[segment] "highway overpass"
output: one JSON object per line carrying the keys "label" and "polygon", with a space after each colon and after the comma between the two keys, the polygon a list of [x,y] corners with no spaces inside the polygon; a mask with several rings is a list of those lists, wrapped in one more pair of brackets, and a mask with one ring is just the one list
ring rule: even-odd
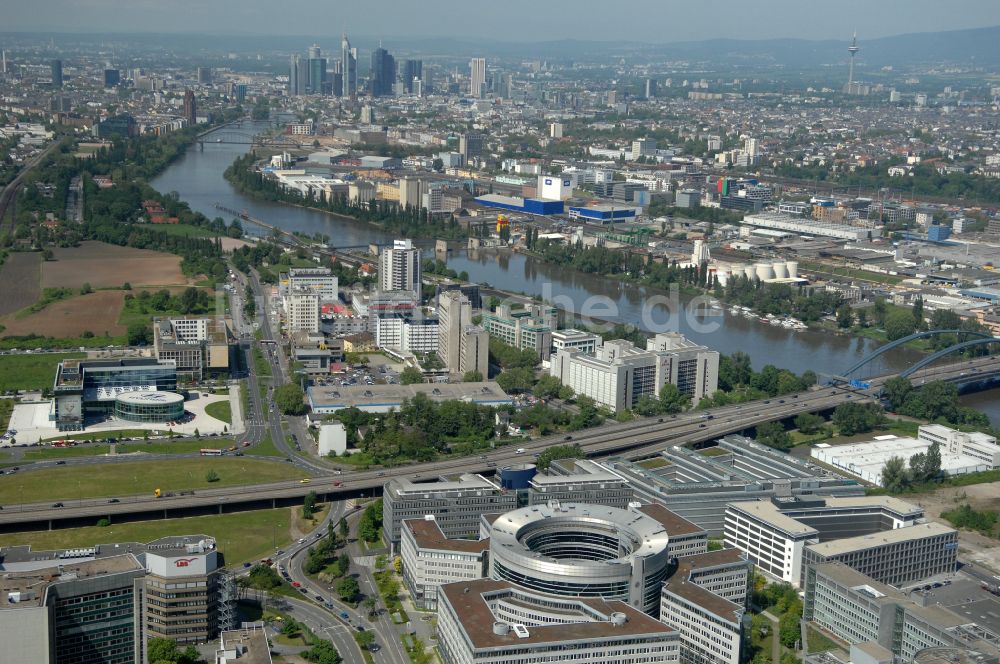
{"label": "highway overpass", "polygon": [[[209,514],[217,514],[298,504],[309,491],[315,491],[322,501],[379,495],[384,483],[395,476],[430,480],[442,474],[462,472],[490,473],[505,465],[530,460],[532,455],[556,444],[577,443],[591,457],[622,456],[637,458],[653,455],[668,446],[705,444],[729,434],[744,431],[764,422],[789,420],[801,413],[829,411],[851,400],[870,400],[873,394],[889,376],[870,379],[871,391],[840,387],[820,387],[804,392],[672,416],[642,418],[624,423],[613,422],[588,430],[545,437],[519,444],[526,452],[518,455],[514,444],[486,452],[485,459],[474,456],[383,469],[313,476],[307,484],[296,480],[270,484],[199,490],[156,498],[152,494],[118,497],[116,503],[107,498],[62,501],[65,506],[55,509],[52,502],[3,506],[0,516],[0,533],[91,525],[103,517],[118,522]],[[918,386],[922,381],[941,380],[964,383],[1000,381],[1000,360],[999,356],[981,358],[925,369],[910,379]],[[31,479],[28,471],[22,481]]]}

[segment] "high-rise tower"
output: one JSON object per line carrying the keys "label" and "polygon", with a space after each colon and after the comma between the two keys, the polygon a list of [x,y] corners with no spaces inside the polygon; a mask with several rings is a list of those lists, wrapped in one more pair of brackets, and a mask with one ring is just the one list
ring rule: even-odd
{"label": "high-rise tower", "polygon": [[857,44],[856,31],[853,36],[852,42],[848,49],[850,55],[849,74],[848,89],[853,84],[853,80],[855,57],[860,48]]}
{"label": "high-rise tower", "polygon": [[483,58],[475,58],[470,61],[470,97],[479,98],[483,97],[483,93],[486,80],[486,60]]}
{"label": "high-rise tower", "polygon": [[346,31],[342,36],[341,68],[342,78],[342,86],[341,95],[346,98],[350,98],[356,96],[357,86],[357,50],[351,47]]}

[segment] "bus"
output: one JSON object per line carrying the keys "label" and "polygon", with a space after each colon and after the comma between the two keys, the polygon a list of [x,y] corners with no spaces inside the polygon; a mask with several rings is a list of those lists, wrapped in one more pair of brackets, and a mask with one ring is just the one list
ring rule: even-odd
{"label": "bus", "polygon": [[202,456],[219,456],[223,455],[223,449],[215,449],[208,448],[199,450]]}

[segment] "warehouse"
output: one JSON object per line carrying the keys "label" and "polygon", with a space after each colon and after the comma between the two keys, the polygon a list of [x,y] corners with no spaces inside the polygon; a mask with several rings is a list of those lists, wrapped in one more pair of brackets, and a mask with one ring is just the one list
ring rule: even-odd
{"label": "warehouse", "polygon": [[635,221],[639,209],[628,207],[615,206],[614,205],[594,205],[586,207],[570,207],[568,213],[569,219],[580,220],[589,223],[602,224],[625,223]]}
{"label": "warehouse", "polygon": [[481,205],[487,207],[507,210],[535,215],[545,216],[563,214],[564,210],[564,203],[560,200],[552,200],[537,198],[525,198],[505,196],[493,194],[476,197],[475,201]]}

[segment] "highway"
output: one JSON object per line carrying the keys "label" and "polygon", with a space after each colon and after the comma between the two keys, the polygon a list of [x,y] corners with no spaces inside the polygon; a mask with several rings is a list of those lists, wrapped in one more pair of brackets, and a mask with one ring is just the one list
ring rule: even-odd
{"label": "highway", "polygon": [[[310,464],[317,474],[307,484],[296,480],[258,485],[199,490],[157,499],[151,494],[119,498],[120,502],[109,503],[107,498],[64,501],[64,508],[53,508],[50,502],[4,506],[0,514],[0,530],[11,531],[30,523],[37,527],[52,527],[55,521],[92,521],[98,518],[155,513],[159,516],[181,516],[187,513],[225,512],[256,507],[272,507],[300,500],[312,490],[326,499],[336,500],[344,497],[377,494],[385,482],[396,476],[418,479],[433,479],[442,474],[459,472],[490,473],[508,464],[529,461],[534,455],[553,445],[576,443],[591,457],[623,455],[629,458],[650,456],[669,446],[698,444],[743,431],[763,422],[793,418],[800,413],[829,410],[847,401],[872,399],[871,395],[862,391],[840,387],[823,387],[804,392],[707,410],[691,411],[679,415],[637,419],[626,423],[611,422],[589,430],[544,437],[491,450],[480,457],[465,457],[378,470],[339,473],[326,467]],[[1000,375],[1000,355],[928,368],[912,377],[914,384],[932,380],[997,379]],[[280,436],[280,418],[271,409],[268,425],[274,435]],[[871,379],[872,389],[878,388],[886,378]],[[517,453],[518,446],[526,451],[522,454]]]}

